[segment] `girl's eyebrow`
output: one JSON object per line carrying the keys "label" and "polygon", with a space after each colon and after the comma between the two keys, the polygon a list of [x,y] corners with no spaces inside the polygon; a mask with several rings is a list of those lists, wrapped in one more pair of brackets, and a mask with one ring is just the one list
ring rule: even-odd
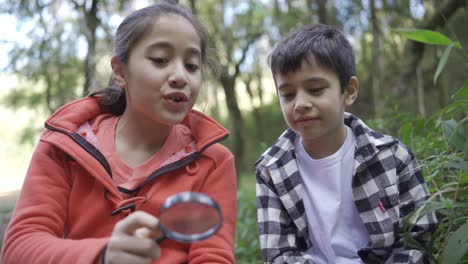
{"label": "girl's eyebrow", "polygon": [[165,49],[170,49],[174,47],[168,42],[166,41],[158,41],[151,44],[147,47],[147,50],[150,51],[154,49],[162,48]]}
{"label": "girl's eyebrow", "polygon": [[[165,49],[174,49],[174,45],[167,41],[157,41],[151,44],[147,47],[147,51],[151,51],[151,50],[160,48]],[[199,48],[194,46],[190,46],[186,49],[186,53],[189,55],[194,55],[198,57],[201,57],[201,52]]]}

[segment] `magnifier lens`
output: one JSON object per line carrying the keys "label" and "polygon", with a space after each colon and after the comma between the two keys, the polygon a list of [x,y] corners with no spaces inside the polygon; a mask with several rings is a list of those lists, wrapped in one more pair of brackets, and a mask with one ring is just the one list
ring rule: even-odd
{"label": "magnifier lens", "polygon": [[161,215],[160,219],[161,223],[165,228],[183,235],[192,235],[206,232],[220,223],[220,215],[216,209],[208,205],[195,202],[185,202],[176,204],[169,208]]}
{"label": "magnifier lens", "polygon": [[167,238],[183,242],[193,242],[205,239],[215,234],[220,227],[222,222],[221,210],[217,203],[208,196],[200,193],[188,192],[184,192],[172,196],[168,198],[163,206],[159,217],[160,221],[161,229]]}

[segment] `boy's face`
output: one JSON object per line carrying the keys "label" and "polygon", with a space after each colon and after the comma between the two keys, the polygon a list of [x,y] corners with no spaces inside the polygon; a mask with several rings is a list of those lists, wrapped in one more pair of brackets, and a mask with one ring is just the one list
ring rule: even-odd
{"label": "boy's face", "polygon": [[333,71],[319,65],[312,59],[310,64],[304,60],[301,66],[297,71],[285,74],[276,73],[275,78],[279,100],[283,115],[289,127],[303,137],[304,142],[316,143],[333,142],[335,139],[339,141],[345,139],[344,118],[344,114],[345,106],[351,106],[357,95],[357,79],[352,77],[344,93],[341,92],[340,83],[337,74]]}

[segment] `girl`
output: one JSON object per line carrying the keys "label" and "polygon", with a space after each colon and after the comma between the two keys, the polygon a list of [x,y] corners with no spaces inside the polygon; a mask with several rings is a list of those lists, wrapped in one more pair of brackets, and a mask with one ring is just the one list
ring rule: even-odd
{"label": "girl", "polygon": [[[218,143],[228,136],[227,130],[205,115],[192,108],[199,93],[202,77],[202,66],[207,57],[207,36],[202,26],[189,11],[176,4],[164,2],[134,12],[124,19],[117,30],[111,62],[113,74],[108,88],[66,105],[53,114],[45,123],[46,128],[41,137],[31,161],[22,191],[5,238],[2,259],[3,263],[152,263],[234,263],[233,251],[236,213],[236,181],[233,155]],[[224,221],[219,231],[211,238],[190,244],[181,243],[165,239],[158,245],[154,239],[161,236],[158,219],[160,207],[167,197],[183,191],[197,191],[211,196],[221,207]]]}

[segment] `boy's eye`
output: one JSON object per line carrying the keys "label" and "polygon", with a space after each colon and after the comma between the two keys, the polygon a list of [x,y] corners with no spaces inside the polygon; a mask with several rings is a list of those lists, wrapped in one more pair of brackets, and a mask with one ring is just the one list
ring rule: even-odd
{"label": "boy's eye", "polygon": [[287,99],[290,98],[291,98],[295,95],[292,93],[280,93],[280,96]]}
{"label": "boy's eye", "polygon": [[159,66],[164,65],[168,63],[168,59],[164,58],[149,58],[153,63],[154,64]]}
{"label": "boy's eye", "polygon": [[310,93],[316,95],[321,93],[326,88],[312,88],[308,90]]}
{"label": "boy's eye", "polygon": [[186,65],[185,63],[185,67],[191,72],[194,72],[198,70],[199,69],[199,65],[195,64],[187,63]]}

